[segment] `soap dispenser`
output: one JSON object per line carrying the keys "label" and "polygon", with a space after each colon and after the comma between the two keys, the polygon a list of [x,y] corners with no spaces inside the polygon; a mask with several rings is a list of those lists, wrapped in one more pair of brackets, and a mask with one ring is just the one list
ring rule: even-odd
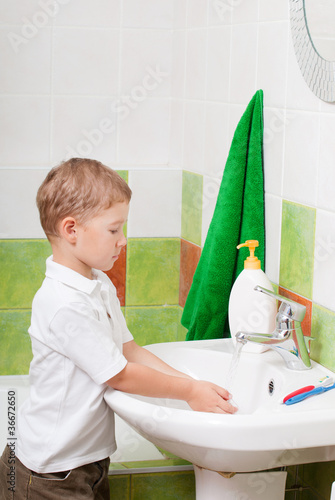
{"label": "soap dispenser", "polygon": [[[240,331],[249,333],[253,332],[258,333],[272,333],[275,329],[275,320],[277,312],[277,308],[276,299],[265,294],[262,294],[254,290],[255,286],[259,285],[273,292],[273,288],[271,283],[261,268],[261,262],[255,255],[255,250],[259,245],[258,240],[249,240],[237,246],[237,250],[244,246],[249,248],[250,254],[244,262],[244,268],[237,278],[230,293],[228,314],[231,337],[235,340],[235,334]],[[249,343],[244,346],[244,351],[253,352],[262,352],[268,349],[266,346]]]}

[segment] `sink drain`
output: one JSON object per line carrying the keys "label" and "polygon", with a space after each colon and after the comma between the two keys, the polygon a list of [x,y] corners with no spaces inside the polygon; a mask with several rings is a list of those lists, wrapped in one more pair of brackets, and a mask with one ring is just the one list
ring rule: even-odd
{"label": "sink drain", "polygon": [[268,385],[268,391],[271,396],[274,392],[274,381],[275,380],[271,379]]}

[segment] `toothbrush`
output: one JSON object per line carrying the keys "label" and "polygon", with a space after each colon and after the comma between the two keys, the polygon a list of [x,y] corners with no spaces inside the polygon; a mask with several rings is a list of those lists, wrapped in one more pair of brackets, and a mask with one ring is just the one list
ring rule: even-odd
{"label": "toothbrush", "polygon": [[294,404],[303,400],[311,396],[326,392],[332,389],[335,389],[335,383],[331,384],[333,385],[327,386],[321,386],[317,387],[310,391],[299,394],[285,401],[285,404],[288,405]]}
{"label": "toothbrush", "polygon": [[316,388],[321,387],[326,387],[334,383],[334,381],[332,377],[326,376],[318,381],[318,383],[314,385],[311,385],[303,387],[297,390],[292,392],[285,397],[282,402],[284,404],[288,400],[300,394],[305,393],[311,391]]}

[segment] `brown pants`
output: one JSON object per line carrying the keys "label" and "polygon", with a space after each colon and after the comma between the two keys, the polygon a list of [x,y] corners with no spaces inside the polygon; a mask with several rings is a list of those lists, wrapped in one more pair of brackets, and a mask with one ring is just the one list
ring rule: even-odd
{"label": "brown pants", "polygon": [[110,500],[108,478],[109,458],[79,467],[69,471],[55,473],[41,474],[36,473],[28,469],[10,452],[10,448],[7,445],[0,460],[0,500],[7,500],[106,500]]}

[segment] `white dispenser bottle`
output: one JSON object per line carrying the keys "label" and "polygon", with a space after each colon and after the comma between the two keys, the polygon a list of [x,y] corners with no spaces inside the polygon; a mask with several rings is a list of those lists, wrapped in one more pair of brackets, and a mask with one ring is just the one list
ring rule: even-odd
{"label": "white dispenser bottle", "polygon": [[[258,240],[249,240],[244,243],[237,246],[238,249],[242,247],[249,247],[250,255],[244,262],[244,270],[240,273],[235,282],[230,293],[228,314],[231,336],[235,341],[235,334],[240,331],[251,333],[272,333],[275,328],[275,320],[277,312],[277,308],[276,299],[267,295],[254,290],[255,286],[259,285],[273,292],[271,283],[265,274],[261,269],[261,262],[254,254],[255,248],[259,246]],[[249,352],[262,352],[268,349],[267,347],[256,343],[247,342],[243,350]]]}

